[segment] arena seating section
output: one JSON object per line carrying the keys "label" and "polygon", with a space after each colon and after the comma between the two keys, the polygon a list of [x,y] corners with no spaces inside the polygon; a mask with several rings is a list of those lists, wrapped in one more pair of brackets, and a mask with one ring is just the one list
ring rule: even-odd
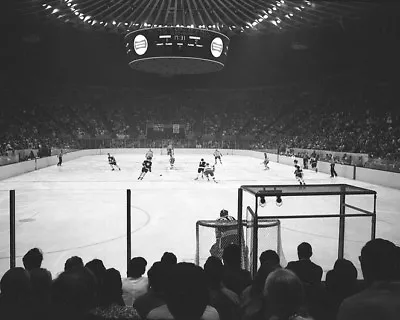
{"label": "arena seating section", "polygon": [[247,136],[251,138],[251,149],[264,148],[275,149],[279,146],[289,148],[302,148],[361,153],[368,153],[371,157],[392,160],[400,160],[400,109],[390,103],[395,97],[395,87],[388,83],[378,83],[367,85],[351,82],[345,76],[332,79],[326,79],[317,84],[275,86],[271,87],[209,90],[203,89],[175,91],[163,90],[148,90],[121,88],[72,86],[64,87],[44,87],[21,90],[15,88],[3,89],[0,114],[0,151],[3,155],[7,150],[37,148],[39,144],[60,147],[79,148],[79,138],[91,138],[100,137],[137,139],[145,134],[145,121],[157,123],[175,122],[186,125],[187,133],[200,137],[207,137],[211,140],[226,137]]}

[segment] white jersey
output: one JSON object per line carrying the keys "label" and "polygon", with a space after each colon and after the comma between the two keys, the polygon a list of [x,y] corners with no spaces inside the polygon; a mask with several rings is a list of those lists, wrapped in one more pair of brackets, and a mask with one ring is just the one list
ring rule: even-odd
{"label": "white jersey", "polygon": [[145,157],[148,158],[153,158],[153,151],[150,151],[150,150],[146,153]]}
{"label": "white jersey", "polygon": [[214,157],[221,157],[222,155],[222,153],[218,150],[217,150],[213,153]]}

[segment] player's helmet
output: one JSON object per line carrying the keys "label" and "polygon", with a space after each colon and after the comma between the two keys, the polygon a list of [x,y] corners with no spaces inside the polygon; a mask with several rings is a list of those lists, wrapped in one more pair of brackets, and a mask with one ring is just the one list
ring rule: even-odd
{"label": "player's helmet", "polygon": [[107,153],[108,156],[110,156],[110,153]]}
{"label": "player's helmet", "polygon": [[298,160],[294,160],[294,163],[297,164],[298,162]]}
{"label": "player's helmet", "polygon": [[222,209],[220,212],[220,217],[228,216],[228,211],[226,209]]}
{"label": "player's helmet", "polygon": [[209,166],[209,163],[206,163],[206,166]]}
{"label": "player's helmet", "polygon": [[149,156],[148,155],[147,160],[151,160],[151,157]]}
{"label": "player's helmet", "polygon": [[204,161],[203,157],[201,160],[202,161]]}

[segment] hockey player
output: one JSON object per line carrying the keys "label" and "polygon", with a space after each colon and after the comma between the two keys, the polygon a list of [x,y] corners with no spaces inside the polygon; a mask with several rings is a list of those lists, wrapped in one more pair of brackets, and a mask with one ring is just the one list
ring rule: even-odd
{"label": "hockey player", "polygon": [[171,155],[169,160],[170,164],[170,169],[173,169],[174,167],[175,160],[174,156]]}
{"label": "hockey player", "polygon": [[315,157],[311,157],[310,162],[312,170],[315,170],[313,171],[318,172],[317,163],[317,158]]}
{"label": "hockey player", "polygon": [[114,156],[110,155],[110,153],[108,153],[108,161],[110,166],[111,166],[113,172],[115,169],[114,167],[118,168],[120,171],[121,169],[117,164],[115,159]]}
{"label": "hockey player", "polygon": [[333,155],[330,162],[330,171],[331,175],[330,177],[332,178],[337,177],[337,174],[335,170],[335,158],[334,160]]}
{"label": "hockey player", "polygon": [[298,161],[296,160],[294,160],[295,171],[294,172],[296,179],[299,181],[300,185],[305,185],[305,183],[303,177],[303,172],[301,168],[298,164]]}
{"label": "hockey player", "polygon": [[217,180],[216,182],[214,174],[215,170],[215,166],[210,166],[209,163],[206,163],[206,166],[204,170],[204,174],[206,177],[208,181],[210,181],[209,177],[211,176],[214,182],[217,183]]}
{"label": "hockey player", "polygon": [[265,167],[265,170],[269,170],[270,169],[268,165],[269,163],[269,161],[267,153],[265,151],[264,155],[265,159],[264,159],[263,163]]}
{"label": "hockey player", "polygon": [[61,149],[58,155],[58,160],[59,160],[57,164],[57,166],[61,166],[62,164],[63,150]]}
{"label": "hockey player", "polygon": [[195,180],[199,180],[198,179],[200,175],[200,173],[203,180],[204,178],[204,170],[206,166],[206,163],[203,158],[200,161],[198,168],[198,174],[196,178],[195,179]]}
{"label": "hockey player", "polygon": [[151,172],[152,162],[150,158],[145,158],[147,159],[143,161],[142,165],[142,169],[139,178],[138,176],[138,180],[143,180],[143,179],[147,172]]}
{"label": "hockey player", "polygon": [[145,155],[146,159],[150,159],[150,161],[152,160],[153,156],[153,150],[152,152],[151,147],[146,153]]}
{"label": "hockey player", "polygon": [[174,155],[174,150],[172,144],[169,144],[167,147],[167,155],[172,156]]}
{"label": "hockey player", "polygon": [[219,160],[222,165],[221,156],[222,158],[222,153],[217,149],[216,149],[213,154],[215,158],[215,166],[217,163],[218,158]]}

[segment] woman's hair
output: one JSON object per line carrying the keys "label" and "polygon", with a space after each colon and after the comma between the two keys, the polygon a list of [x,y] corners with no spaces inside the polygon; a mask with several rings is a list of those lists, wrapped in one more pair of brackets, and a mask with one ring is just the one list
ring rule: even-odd
{"label": "woman's hair", "polygon": [[292,271],[285,269],[278,269],[269,274],[266,280],[264,289],[266,312],[270,315],[276,316],[280,319],[287,319],[299,313],[304,304],[304,290],[301,281]]}

